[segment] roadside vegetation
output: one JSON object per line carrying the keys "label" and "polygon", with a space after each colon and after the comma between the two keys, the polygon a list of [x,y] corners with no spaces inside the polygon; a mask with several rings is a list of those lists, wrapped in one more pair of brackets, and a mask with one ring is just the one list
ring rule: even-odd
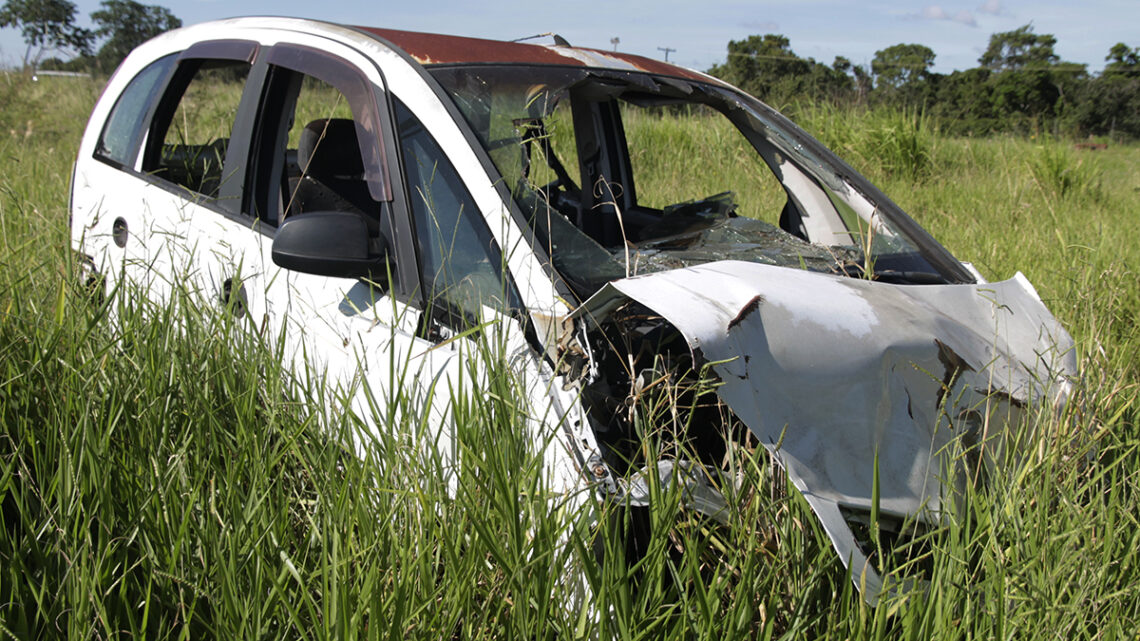
{"label": "roadside vegetation", "polygon": [[1140,48],[1119,42],[1106,49],[1104,70],[1090,73],[1087,64],[1064,61],[1055,51],[1058,39],[1051,34],[1036,34],[1031,23],[1014,30],[992,34],[976,67],[944,74],[933,71],[937,52],[922,44],[900,43],[876,51],[870,65],[854,65],[846,58],[838,55],[830,65],[796,55],[787,36],[769,33],[727,43],[727,60],[708,71],[788,113],[799,105],[834,104],[903,110],[918,110],[941,119],[944,132],[957,136],[980,136],[1001,134],[1097,137],[1098,141],[1140,138]]}
{"label": "roadside vegetation", "polygon": [[[401,398],[375,409],[388,429],[363,460],[343,445],[359,435],[360,421],[333,402],[319,378],[285,370],[273,340],[241,332],[228,315],[189,297],[157,310],[126,289],[94,301],[79,282],[67,235],[67,185],[78,139],[101,85],[90,79],[0,76],[0,575],[0,638],[609,639],[788,639],[1131,638],[1140,627],[1140,326],[1140,242],[1134,232],[1140,207],[1140,146],[1124,144],[1091,151],[1048,136],[955,138],[932,115],[884,108],[797,107],[792,117],[867,175],[952,251],[994,281],[1023,271],[1075,339],[1085,382],[1061,416],[1044,411],[1028,425],[1026,454],[955,497],[956,516],[910,545],[883,549],[873,563],[925,581],[904,585],[873,609],[860,598],[810,510],[759,448],[733,454],[742,486],[728,497],[740,527],[724,531],[681,510],[675,490],[652,488],[659,509],[633,520],[615,511],[589,525],[571,499],[546,493],[540,459],[525,446],[526,396],[493,344],[478,352],[491,373],[473,394],[455,401],[463,466],[453,494],[429,455],[408,441],[416,416],[399,410]],[[615,542],[628,527],[649,531],[639,565],[593,562],[597,549],[613,561],[631,552]],[[677,145],[716,145],[707,128],[665,122]],[[692,174],[691,157],[642,159],[668,176]],[[668,407],[649,405],[643,428],[651,434]],[[763,191],[752,202],[767,207]]]}

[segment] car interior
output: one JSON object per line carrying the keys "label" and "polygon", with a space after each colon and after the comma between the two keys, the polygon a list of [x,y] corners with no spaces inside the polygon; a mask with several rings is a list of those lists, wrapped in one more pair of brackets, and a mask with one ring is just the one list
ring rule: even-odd
{"label": "car interior", "polygon": [[308,122],[301,131],[297,148],[288,152],[293,161],[287,161],[286,168],[291,199],[286,209],[286,216],[317,211],[348,211],[360,213],[375,225],[375,217],[365,214],[375,210],[376,204],[363,177],[364,169],[354,121],[346,118],[320,118]]}

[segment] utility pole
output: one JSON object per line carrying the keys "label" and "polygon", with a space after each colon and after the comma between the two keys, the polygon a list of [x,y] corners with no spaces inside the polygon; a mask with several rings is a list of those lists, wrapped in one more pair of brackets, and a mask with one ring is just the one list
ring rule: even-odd
{"label": "utility pole", "polygon": [[667,63],[668,61],[668,57],[670,52],[676,51],[676,48],[662,47],[657,47],[657,49],[664,52],[665,56],[664,58]]}
{"label": "utility pole", "polygon": [[610,39],[610,42],[612,46],[613,44],[613,49],[616,53],[617,47],[620,42],[620,38],[615,36]]}

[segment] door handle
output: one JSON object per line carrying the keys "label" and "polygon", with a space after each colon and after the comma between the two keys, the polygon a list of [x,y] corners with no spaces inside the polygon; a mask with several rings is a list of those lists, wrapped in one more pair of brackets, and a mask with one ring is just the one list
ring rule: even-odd
{"label": "door handle", "polygon": [[124,248],[127,242],[129,235],[128,226],[126,220],[122,217],[116,217],[112,224],[112,239],[115,245],[120,248]]}

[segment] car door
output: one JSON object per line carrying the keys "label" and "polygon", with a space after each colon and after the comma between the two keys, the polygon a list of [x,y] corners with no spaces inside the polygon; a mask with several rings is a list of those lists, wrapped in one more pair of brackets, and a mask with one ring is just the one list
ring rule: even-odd
{"label": "car door", "polygon": [[[207,298],[229,307],[234,314],[245,315],[251,311],[250,301],[262,305],[263,299],[245,300],[240,274],[218,268],[222,255],[241,261],[249,248],[261,240],[240,210],[243,160],[249,143],[242,117],[257,96],[248,94],[256,84],[250,80],[259,45],[249,40],[219,40],[199,43],[146,64],[119,95],[106,120],[90,158],[80,156],[73,185],[73,232],[77,245],[95,259],[97,269],[113,281],[122,274],[131,282],[131,295],[137,292],[164,308],[181,294]],[[261,273],[260,265],[249,265],[248,273]]]}
{"label": "car door", "polygon": [[[235,210],[224,196],[230,187],[224,168],[230,150],[231,134],[256,46],[252,42],[200,44],[181,52],[163,56],[143,68],[120,94],[108,116],[90,159],[82,156],[77,163],[72,196],[75,244],[95,260],[97,269],[113,282],[124,275],[156,302],[168,302],[173,294],[193,282],[185,277],[195,269],[188,259],[187,229],[191,220],[203,221],[211,217],[233,215]],[[187,109],[187,105],[201,105],[203,109]]]}
{"label": "car door", "polygon": [[[246,210],[269,228],[293,217],[326,211],[357,212],[365,216],[373,244],[386,247],[391,258],[386,282],[331,278],[285,270],[273,280],[288,283],[289,311],[285,329],[295,354],[303,354],[307,367],[330,373],[342,400],[350,401],[371,429],[381,431],[427,426],[423,444],[439,453],[445,466],[454,459],[452,404],[467,400],[483,365],[475,335],[493,327],[505,350],[521,368],[536,373],[542,365],[524,333],[524,308],[487,219],[502,214],[502,200],[480,207],[471,196],[472,185],[491,185],[485,171],[462,176],[426,124],[389,90],[376,64],[335,43],[296,38],[269,50],[259,119],[253,129]],[[544,412],[551,406],[548,386],[534,385],[534,403]],[[387,70],[407,79],[407,63],[389,57]],[[578,465],[555,466],[577,479]],[[455,125],[435,117],[431,122],[437,129]],[[424,88],[413,82],[403,85],[408,94]],[[357,445],[363,451],[370,434],[362,433]],[[458,151],[472,151],[461,142]]]}
{"label": "car door", "polygon": [[[363,216],[373,246],[388,249],[388,277],[368,279],[334,278],[280,269],[272,281],[284,285],[288,308],[282,321],[283,337],[299,366],[327,374],[338,400],[349,402],[373,431],[426,426],[421,443],[436,450],[446,468],[452,459],[451,403],[462,400],[472,381],[469,334],[493,316],[508,320],[509,311],[519,309],[482,215],[450,162],[416,117],[397,99],[387,93],[377,67],[334,43],[317,44],[303,39],[277,44],[267,53],[262,105],[253,129],[246,210],[268,230],[290,219],[330,211]],[[372,435],[364,431],[356,443],[363,454]]]}
{"label": "car door", "polygon": [[[272,262],[271,243],[260,245],[260,254],[245,261],[264,265],[268,286],[264,295],[273,300],[263,322],[284,345],[296,372],[308,371],[328,381],[334,403],[350,402],[372,428],[387,429],[396,418],[385,414],[385,407],[396,406],[405,409],[419,405],[403,399],[423,399],[418,381],[431,381],[439,366],[417,336],[422,317],[413,252],[400,248],[412,242],[402,189],[394,187],[391,175],[400,176],[383,78],[375,64],[350,47],[336,41],[307,34],[291,34],[290,41],[276,43],[264,53],[264,76],[259,107],[252,123],[243,210],[269,237],[278,226],[289,219],[330,212],[351,213],[365,220],[370,244],[397,258],[388,262],[389,272],[372,278],[336,278],[282,268]],[[363,453],[367,433],[356,444]]]}
{"label": "car door", "polygon": [[[500,249],[488,225],[488,217],[501,214],[502,206],[478,207],[471,193],[472,185],[491,184],[487,174],[476,171],[462,176],[425,122],[372,76],[372,96],[358,83],[375,72],[348,52],[325,45],[318,48],[300,40],[276,46],[269,53],[262,109],[252,137],[250,210],[269,228],[289,219],[325,211],[358,212],[365,216],[374,242],[387,247],[391,258],[386,282],[323,277],[286,270],[274,278],[288,283],[289,306],[286,334],[307,367],[328,373],[342,401],[350,402],[372,430],[389,431],[423,428],[421,444],[435,453],[446,470],[455,460],[453,407],[469,400],[489,361],[475,336],[493,332],[514,366],[531,374],[533,401],[541,415],[551,407],[548,385],[537,385],[542,364],[524,331],[524,309]],[[577,479],[579,465],[555,466]],[[371,435],[365,431],[356,444],[363,454]],[[436,130],[453,124],[435,119]],[[554,438],[536,435],[544,447]],[[564,455],[566,447],[550,449]]]}
{"label": "car door", "polygon": [[251,40],[222,40],[196,44],[181,54],[166,89],[156,107],[143,148],[141,168],[151,183],[144,192],[143,205],[152,213],[157,227],[151,232],[154,243],[162,246],[170,264],[162,266],[173,290],[221,306],[238,318],[264,321],[271,298],[264,296],[266,268],[260,259],[261,248],[270,242],[256,223],[241,211],[245,161],[249,145],[249,119],[257,98],[259,69],[254,66],[261,45]]}
{"label": "car door", "polygon": [[[513,255],[506,254],[500,240],[518,232],[504,202],[489,200],[482,208],[472,192],[492,186],[488,176],[476,164],[459,165],[463,155],[470,155],[470,147],[448,147],[441,140],[452,120],[435,119],[429,124],[398,99],[392,99],[406,195],[416,241],[414,245],[422,295],[418,299],[424,314],[419,337],[434,376],[430,405],[434,420],[445,429],[436,444],[454,459],[456,453],[451,433],[464,427],[450,414],[455,405],[467,403],[492,375],[503,375],[506,368],[519,395],[513,399],[527,416],[526,429],[533,450],[543,455],[549,488],[580,500],[585,496],[574,491],[582,486],[584,471],[599,462],[595,440],[575,392],[568,390],[545,358],[532,324],[532,316],[551,311],[546,307],[529,308],[520,293],[518,276],[534,276],[511,267],[535,259],[526,246],[512,246]],[[552,282],[536,281],[527,283],[532,289],[552,291]]]}

